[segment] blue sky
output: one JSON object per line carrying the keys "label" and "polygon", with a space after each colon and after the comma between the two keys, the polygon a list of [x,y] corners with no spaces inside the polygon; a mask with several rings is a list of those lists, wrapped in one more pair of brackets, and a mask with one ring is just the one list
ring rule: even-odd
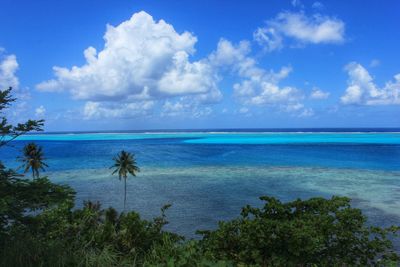
{"label": "blue sky", "polygon": [[84,130],[174,129],[181,128],[243,128],[312,127],[400,127],[400,19],[397,13],[400,7],[399,1],[323,1],[290,0],[246,1],[43,1],[2,0],[0,12],[0,87],[13,86],[19,101],[10,114],[14,121],[29,118],[45,118],[47,131]]}

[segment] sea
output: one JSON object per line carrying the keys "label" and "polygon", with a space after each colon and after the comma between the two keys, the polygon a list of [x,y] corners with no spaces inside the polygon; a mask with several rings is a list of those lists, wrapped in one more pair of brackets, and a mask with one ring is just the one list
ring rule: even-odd
{"label": "sea", "polygon": [[0,149],[0,160],[8,167],[18,168],[20,164],[16,159],[21,153],[23,146],[32,141],[43,147],[45,162],[50,166],[41,174],[48,176],[52,181],[69,185],[76,190],[76,206],[80,208],[85,200],[100,201],[104,208],[111,206],[122,211],[124,186],[117,176],[112,175],[113,158],[122,150],[133,153],[141,170],[136,177],[129,177],[127,184],[127,209],[138,211],[144,219],[150,219],[159,215],[163,204],[173,204],[166,214],[169,222],[165,229],[181,234],[188,238],[197,238],[196,230],[216,229],[220,220],[229,220],[239,216],[242,207],[249,204],[260,208],[263,204],[258,197],[266,195],[276,197],[285,202],[301,198],[343,196],[351,198],[353,206],[361,209],[368,218],[368,224],[381,226],[400,225],[400,129],[377,128],[363,129],[308,129],[218,129],[87,132],[38,133],[21,136],[9,146]]}

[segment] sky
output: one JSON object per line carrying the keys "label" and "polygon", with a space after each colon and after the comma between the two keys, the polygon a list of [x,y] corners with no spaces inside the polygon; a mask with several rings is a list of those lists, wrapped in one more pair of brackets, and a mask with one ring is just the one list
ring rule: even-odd
{"label": "sky", "polygon": [[355,0],[343,1],[323,0],[211,1],[98,0],[94,1],[1,0],[0,17],[0,87],[4,89],[12,86],[18,100],[7,114],[12,121],[22,121],[28,118],[46,120],[45,131],[74,131],[219,128],[312,128],[335,127],[400,127],[400,30],[400,1]]}

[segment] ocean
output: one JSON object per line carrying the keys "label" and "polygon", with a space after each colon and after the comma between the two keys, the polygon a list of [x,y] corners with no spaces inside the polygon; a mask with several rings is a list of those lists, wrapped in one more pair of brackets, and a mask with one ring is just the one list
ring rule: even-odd
{"label": "ocean", "polygon": [[115,132],[59,133],[31,134],[20,137],[11,146],[0,149],[0,160],[9,167],[18,167],[17,157],[26,143],[33,141],[43,147],[47,163],[49,167],[45,173],[52,181],[69,184],[77,191],[76,204],[79,208],[84,200],[100,201],[103,207],[113,206],[121,211],[123,206],[123,182],[119,181],[117,176],[112,176],[109,168],[113,163],[113,157],[122,149],[134,153],[141,170],[137,177],[128,177],[127,208],[135,210],[148,219],[158,215],[162,205],[169,203],[173,205],[167,212],[169,225],[165,228],[193,239],[196,230],[214,229],[219,221],[235,218],[239,215],[242,207],[247,204],[259,206],[263,203],[257,198],[264,195],[278,197],[283,201],[320,196],[325,197],[337,195],[350,197],[354,206],[363,210],[368,217],[368,223],[383,226],[400,225],[400,129],[251,129],[217,130],[200,130]]}

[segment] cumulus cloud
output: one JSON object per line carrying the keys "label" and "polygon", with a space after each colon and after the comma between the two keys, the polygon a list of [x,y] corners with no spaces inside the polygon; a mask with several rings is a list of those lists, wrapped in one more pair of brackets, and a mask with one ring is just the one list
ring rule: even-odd
{"label": "cumulus cloud", "polygon": [[253,36],[256,41],[268,51],[272,51],[282,48],[284,38],[290,39],[300,44],[335,44],[344,42],[345,38],[345,23],[341,20],[334,17],[325,16],[320,14],[315,14],[311,16],[306,16],[304,12],[283,12],[278,14],[275,18],[267,21],[265,26],[259,28],[254,32]]}
{"label": "cumulus cloud", "polygon": [[323,91],[318,88],[313,88],[311,93],[310,96],[311,99],[318,99],[316,100],[327,99],[329,97],[330,93],[328,92]]}
{"label": "cumulus cloud", "polygon": [[[276,72],[272,70],[266,70],[259,67],[255,59],[249,55],[251,51],[250,46],[248,42],[243,41],[236,45],[225,39],[221,39],[218,44],[217,49],[209,57],[211,64],[219,66],[227,66],[242,79],[233,85],[233,91],[236,98],[243,104],[249,106],[266,106],[283,108],[300,103],[304,97],[301,91],[295,87],[279,85],[280,81],[286,78],[292,70],[291,66],[282,67],[280,71]],[[303,112],[299,109],[295,110],[291,109],[285,109],[289,112]],[[304,105],[300,108],[304,109]]]}
{"label": "cumulus cloud", "polygon": [[311,108],[306,108],[302,110],[302,112],[297,116],[300,117],[310,117],[314,116],[315,113],[313,109]]}
{"label": "cumulus cloud", "polygon": [[344,94],[341,98],[341,102],[344,104],[375,105],[393,105],[400,104],[400,73],[395,75],[393,81],[386,82],[384,86],[380,88],[374,83],[373,79],[367,70],[360,64],[356,62],[350,62],[345,68],[349,76],[348,82],[348,86]]}
{"label": "cumulus cloud", "polygon": [[13,104],[13,108],[6,110],[7,115],[13,123],[18,123],[25,120],[32,114],[33,109],[29,106],[28,101],[31,97],[29,88],[21,88],[20,85],[19,80],[16,74],[18,70],[19,66],[16,55],[12,54],[6,54],[5,49],[0,47],[0,90],[8,89],[9,87],[13,87],[13,97],[17,99]]}
{"label": "cumulus cloud", "polygon": [[[224,39],[220,40],[215,51],[205,58],[191,61],[197,39],[192,33],[187,32],[179,33],[169,24],[162,20],[156,21],[144,11],[135,14],[129,19],[116,26],[108,25],[104,38],[105,44],[103,49],[98,51],[91,46],[84,51],[85,64],[71,68],[54,67],[55,78],[38,84],[37,89],[41,91],[68,91],[74,99],[87,100],[82,112],[85,118],[134,117],[140,115],[148,115],[155,109],[161,110],[161,116],[175,116],[179,115],[197,117],[210,115],[213,109],[206,105],[219,102],[222,98],[222,94],[218,87],[222,72],[228,71],[240,79],[233,85],[233,94],[243,105],[274,106],[280,108],[300,103],[304,97],[302,91],[292,86],[281,86],[280,81],[286,78],[292,70],[290,66],[284,67],[278,72],[259,67],[255,58],[250,56],[251,51],[250,42],[244,41],[234,44]],[[282,38],[287,27],[282,22],[280,27],[269,27],[272,29],[261,29],[257,35],[260,42],[271,36],[270,50],[278,49],[282,44]],[[315,31],[319,32],[324,23],[322,21]],[[309,28],[313,27],[307,19],[304,23]],[[301,113],[307,108],[303,107],[295,112]],[[278,17],[277,22],[285,19]],[[315,18],[312,22],[320,21]],[[321,36],[319,41],[324,42]],[[281,13],[289,15],[292,13]]]}
{"label": "cumulus cloud", "polygon": [[4,49],[0,49],[0,89],[4,90],[5,89],[10,87],[17,88],[18,88],[19,84],[19,81],[16,75],[16,71],[17,71],[19,66],[15,55],[11,54],[12,55],[4,55]]}
{"label": "cumulus cloud", "polygon": [[283,37],[280,32],[276,29],[272,27],[265,27],[263,28],[259,28],[253,33],[253,37],[256,42],[263,47],[265,51],[270,52],[276,50],[280,50],[283,46]]}
{"label": "cumulus cloud", "polygon": [[[84,52],[86,63],[81,66],[75,66],[71,68],[53,67],[55,78],[38,84],[37,89],[41,91],[69,91],[74,99],[87,100],[84,110],[85,117],[98,118],[102,116],[110,117],[117,116],[123,117],[138,114],[136,107],[140,105],[145,101],[157,101],[162,102],[168,99],[184,96],[202,103],[217,103],[222,97],[222,92],[217,88],[218,78],[214,69],[207,58],[191,61],[190,57],[195,53],[196,36],[188,32],[179,33],[169,24],[163,20],[155,21],[152,16],[143,11],[134,14],[129,20],[115,26],[108,25],[104,37],[105,44],[103,49],[99,51],[92,47],[87,48]],[[123,102],[121,106],[112,103]],[[126,108],[126,113],[122,110]]]}
{"label": "cumulus cloud", "polygon": [[293,102],[295,103],[291,103],[286,106],[282,108],[282,110],[288,112],[293,115],[299,117],[310,117],[314,115],[314,110],[311,108],[306,108],[303,103]]}
{"label": "cumulus cloud", "polygon": [[87,101],[84,107],[83,113],[85,119],[113,118],[130,118],[140,116],[145,116],[150,114],[154,104],[154,101],[142,101],[131,103],[121,103],[99,102]]}
{"label": "cumulus cloud", "polygon": [[297,89],[287,87],[285,88],[281,88],[277,85],[279,81],[287,77],[291,70],[291,67],[284,67],[278,72],[268,71],[257,66],[257,62],[249,56],[250,50],[249,46],[247,42],[242,42],[235,46],[229,40],[221,39],[217,47],[217,50],[210,56],[211,60],[215,64],[222,64],[229,65],[242,79],[242,81],[233,85],[234,92],[235,96],[242,100],[247,104],[254,104],[258,105],[263,104],[273,104],[279,102],[285,102],[288,100],[288,96]]}
{"label": "cumulus cloud", "polygon": [[212,77],[210,77],[210,68],[203,62],[189,62],[189,55],[194,53],[194,45],[197,41],[196,37],[187,32],[180,34],[175,31],[173,27],[162,20],[156,22],[148,13],[140,12],[133,15],[130,20],[126,21],[115,27],[108,25],[105,37],[105,48],[98,53],[91,46],[84,52],[87,63],[83,66],[70,69],[55,67],[55,74],[58,79],[39,84],[38,88],[43,90],[64,89],[69,89],[75,98],[86,99],[134,96],[139,97],[147,96],[174,95],[204,93],[208,91],[213,85]]}
{"label": "cumulus cloud", "polygon": [[234,87],[235,94],[240,97],[244,98],[245,103],[249,105],[273,105],[280,104],[284,105],[289,103],[296,102],[301,99],[300,91],[294,87],[287,86],[281,87],[267,76],[265,77],[251,78],[235,84]]}
{"label": "cumulus cloud", "polygon": [[209,116],[213,111],[211,107],[207,106],[201,105],[197,102],[188,100],[183,97],[176,101],[167,100],[162,107],[162,111],[161,116],[164,117],[174,117],[178,116],[185,117],[197,118]]}

